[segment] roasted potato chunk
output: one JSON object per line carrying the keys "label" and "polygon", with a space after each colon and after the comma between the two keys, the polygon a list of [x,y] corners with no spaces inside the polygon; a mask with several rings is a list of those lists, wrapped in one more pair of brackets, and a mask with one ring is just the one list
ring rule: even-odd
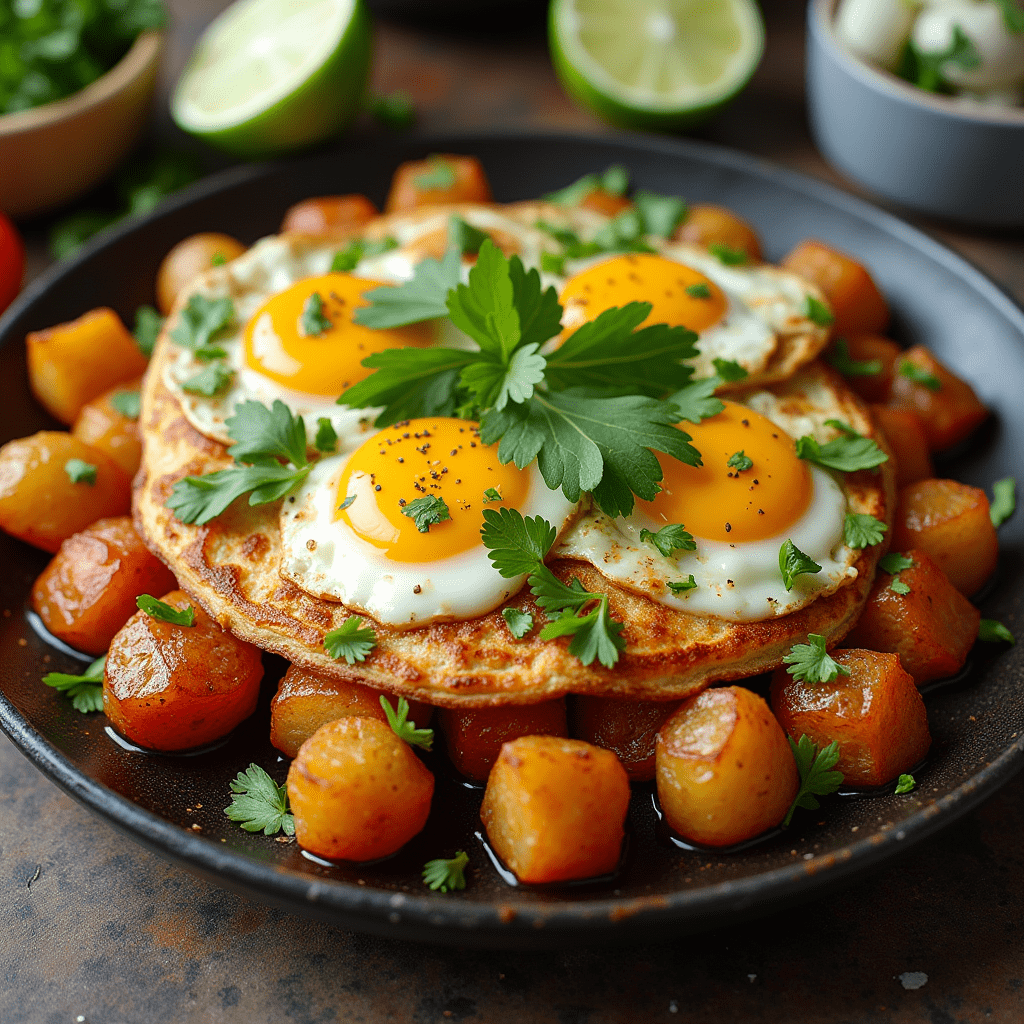
{"label": "roasted potato chunk", "polygon": [[970,385],[942,364],[923,346],[918,345],[906,350],[897,361],[895,371],[892,378],[890,404],[895,408],[912,410],[918,415],[932,451],[940,451],[953,445],[966,437],[988,417],[988,411],[978,398]]}
{"label": "roasted potato chunk", "polygon": [[[353,682],[334,679],[290,665],[271,703],[271,720],[270,739],[273,745],[288,756],[294,758],[302,744],[324,724],[343,717],[356,716],[373,718],[386,723],[387,718],[379,699],[384,694],[394,707],[398,699],[379,690]],[[432,716],[433,707],[413,700],[410,704],[409,718],[419,728],[426,728]]]}
{"label": "roasted potato chunk", "polygon": [[893,458],[897,488],[933,476],[933,468],[926,436],[920,421],[916,414],[909,410],[895,409],[876,404],[871,406],[872,415],[884,434]]}
{"label": "roasted potato chunk", "polygon": [[[831,359],[844,352],[851,363],[862,364],[855,368],[859,371],[877,368],[877,372],[869,373],[861,372],[844,374],[844,379],[849,387],[866,401],[876,403],[888,402],[894,365],[902,350],[896,342],[875,333],[864,333],[836,339],[831,348]],[[842,373],[842,365],[838,367]]]}
{"label": "roasted potato chunk", "polygon": [[120,467],[103,452],[84,443],[69,433],[43,431],[29,437],[10,441],[0,449],[0,529],[50,553],[56,553],[63,541],[99,519],[127,514],[131,504],[130,480]]}
{"label": "roasted potato chunk", "polygon": [[295,822],[296,839],[303,848],[325,858],[355,861],[373,860],[393,854],[422,829],[429,814],[434,787],[434,776],[389,726],[373,718],[350,716],[327,723],[303,743],[289,769],[286,785]]}
{"label": "roasted potato chunk", "polygon": [[121,383],[140,377],[147,367],[147,360],[116,313],[109,308],[97,308],[73,321],[27,335],[26,344],[29,380],[33,394],[49,413],[65,425],[73,424],[86,404]]}
{"label": "roasted potato chunk", "polygon": [[748,689],[734,686],[710,689],[686,700],[659,730],[656,749],[657,793],[667,822],[681,837],[713,847],[729,846],[751,838],[782,822],[799,788],[799,775],[787,738],[763,699]]}
{"label": "roasted potato chunk", "polygon": [[[977,636],[980,613],[949,581],[931,558],[921,550],[914,549],[904,553],[913,560],[913,565],[899,571],[898,576],[879,571],[859,621],[844,642],[847,647],[899,654],[902,665],[918,686],[935,679],[951,676],[961,669]],[[892,590],[894,582],[899,582],[898,590]]]}
{"label": "roasted potato chunk", "polygon": [[233,237],[221,233],[205,232],[190,236],[177,243],[165,256],[158,270],[155,288],[158,309],[165,316],[169,314],[178,295],[195,277],[214,266],[232,261],[246,251],[246,247]]}
{"label": "roasted potato chunk", "polygon": [[394,173],[385,208],[387,213],[409,210],[428,205],[465,202],[470,203],[489,203],[492,199],[491,189],[481,164],[475,157],[446,154],[435,154],[424,160],[402,163]]}
{"label": "roasted potato chunk", "polygon": [[137,406],[141,380],[137,379],[114,388],[84,405],[74,423],[72,434],[86,443],[104,452],[119,465],[130,478],[134,476],[140,466],[142,448],[137,415],[127,415],[123,410],[133,411],[131,405]]}
{"label": "roasted potato chunk", "polygon": [[771,707],[784,731],[795,738],[805,734],[821,748],[836,740],[841,755],[835,769],[843,773],[847,785],[880,787],[922,761],[931,743],[924,702],[912,679],[895,654],[853,649],[832,652],[835,661],[850,672],[826,683],[799,681],[782,668],[774,673],[771,689]]}
{"label": "roasted potato chunk", "polygon": [[627,197],[610,192],[602,188],[598,187],[589,192],[581,201],[579,205],[584,208],[592,210],[613,217],[632,206],[631,200]]}
{"label": "roasted potato chunk", "polygon": [[439,718],[449,756],[457,770],[470,779],[486,781],[504,743],[528,735],[568,736],[565,698],[535,704],[464,709],[440,709]]}
{"label": "roasted potato chunk", "polygon": [[627,774],[614,754],[581,741],[551,736],[524,736],[504,744],[489,777],[480,815],[492,847],[521,882],[539,884],[595,877],[614,871],[620,859],[630,792]]}
{"label": "roasted potato chunk", "polygon": [[709,204],[696,204],[690,208],[675,234],[674,239],[707,248],[717,245],[745,253],[751,262],[761,262],[762,250],[758,235],[750,224],[727,209]]}
{"label": "roasted potato chunk", "polygon": [[280,228],[281,233],[290,232],[323,237],[344,237],[358,231],[379,214],[376,207],[366,196],[359,194],[348,194],[310,198],[292,206],[287,210]]}
{"label": "roasted potato chunk", "polygon": [[173,624],[137,611],[114,637],[107,655],[103,687],[104,710],[113,727],[130,741],[150,750],[177,751],[203,746],[226,735],[255,710],[263,672],[260,648],[234,637],[215,622],[182,591],[174,590],[160,599],[178,610],[194,607],[195,622],[191,627]]}
{"label": "roasted potato chunk", "polygon": [[142,594],[164,593],[176,586],[174,576],[146,547],[135,531],[130,516],[100,519],[63,542],[58,552],[35,582],[32,593],[32,605],[46,627],[53,635],[78,650],[97,656],[107,651],[114,636],[136,611],[136,598]]}
{"label": "roasted potato chunk", "polygon": [[571,697],[570,714],[571,732],[573,736],[615,753],[625,769],[631,781],[649,781],[655,777],[655,749],[657,733],[661,726],[679,707],[679,701],[655,702],[584,696]]}
{"label": "roasted potato chunk", "polygon": [[966,596],[976,593],[995,569],[998,558],[998,541],[996,531],[991,521],[989,501],[983,490],[956,481],[931,478],[918,481],[899,490],[891,543],[898,549],[914,548],[926,552],[955,587]]}

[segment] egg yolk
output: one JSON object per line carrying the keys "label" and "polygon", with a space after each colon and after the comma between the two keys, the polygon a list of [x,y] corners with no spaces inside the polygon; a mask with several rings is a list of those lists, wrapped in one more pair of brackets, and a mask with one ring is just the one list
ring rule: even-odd
{"label": "egg yolk", "polygon": [[[530,475],[511,464],[500,465],[496,447],[480,443],[477,423],[451,418],[421,418],[396,424],[371,437],[348,460],[338,486],[335,519],[346,523],[357,535],[383,551],[389,559],[402,562],[428,562],[451,557],[481,544],[480,534],[485,507],[522,507],[528,494]],[[414,518],[406,512],[413,501],[431,496],[444,500],[450,517],[420,532]]]}
{"label": "egg yolk", "polygon": [[374,370],[362,366],[361,361],[369,355],[389,348],[428,345],[432,340],[429,327],[424,323],[396,329],[375,330],[353,322],[354,310],[369,304],[363,297],[364,292],[384,283],[340,273],[331,273],[323,276],[304,279],[285,291],[271,297],[257,310],[245,327],[245,364],[255,371],[291,389],[314,395],[336,397],[343,391],[371,374]]}
{"label": "egg yolk", "polygon": [[663,323],[673,326],[682,326],[699,333],[720,321],[725,314],[728,304],[725,294],[714,282],[696,270],[656,254],[626,254],[592,266],[569,280],[561,292],[560,301],[564,309],[563,324],[567,333],[596,318],[605,310],[635,301],[652,303],[652,311],[641,326]]}
{"label": "egg yolk", "polygon": [[697,538],[733,543],[757,541],[776,536],[795,523],[808,508],[812,495],[812,482],[807,464],[796,456],[793,438],[765,417],[735,402],[726,402],[724,411],[697,424],[684,423],[680,426],[693,437],[693,444],[702,454],[703,467],[693,467],[656,452],[664,473],[661,492],[651,501],[637,502],[658,523],[680,523]]}

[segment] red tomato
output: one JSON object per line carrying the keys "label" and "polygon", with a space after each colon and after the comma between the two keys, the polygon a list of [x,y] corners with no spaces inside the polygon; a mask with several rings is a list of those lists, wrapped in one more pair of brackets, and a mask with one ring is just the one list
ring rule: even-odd
{"label": "red tomato", "polygon": [[24,270],[24,249],[21,239],[13,225],[4,214],[0,212],[0,314],[4,311],[20,291]]}

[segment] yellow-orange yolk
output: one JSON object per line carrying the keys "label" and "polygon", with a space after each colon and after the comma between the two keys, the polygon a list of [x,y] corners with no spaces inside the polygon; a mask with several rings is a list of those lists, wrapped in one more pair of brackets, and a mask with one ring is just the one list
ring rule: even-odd
{"label": "yellow-orange yolk", "polygon": [[596,319],[603,311],[635,301],[652,303],[652,311],[642,326],[663,323],[673,326],[683,326],[698,333],[718,323],[725,314],[728,304],[725,294],[714,282],[696,270],[655,254],[626,254],[597,264],[570,279],[563,288],[560,299],[564,309],[563,324],[567,335],[586,322]]}
{"label": "yellow-orange yolk", "polygon": [[[309,394],[336,397],[344,390],[367,377],[373,370],[362,366],[361,361],[369,355],[389,348],[428,345],[432,339],[427,324],[387,330],[374,330],[353,322],[353,311],[368,304],[361,294],[384,283],[340,273],[304,279],[285,291],[271,297],[253,315],[245,329],[245,362],[251,369],[291,389]],[[306,316],[314,292],[318,297],[321,318]]]}
{"label": "yellow-orange yolk", "polygon": [[[661,491],[653,501],[637,502],[658,523],[681,523],[693,536],[710,540],[736,543],[762,540],[782,533],[804,514],[812,498],[812,482],[807,464],[796,456],[793,438],[765,417],[735,402],[726,402],[724,411],[697,424],[684,423],[679,425],[693,437],[693,444],[701,453],[703,466],[695,468],[655,452],[664,472]],[[745,469],[744,455],[753,464]]]}
{"label": "yellow-orange yolk", "polygon": [[[498,462],[497,447],[481,444],[476,422],[440,417],[409,420],[387,428],[370,438],[349,458],[339,483],[335,518],[347,524],[360,537],[382,550],[389,559],[404,562],[429,562],[451,557],[481,544],[480,531],[483,524],[483,509],[501,504],[515,508],[522,507],[529,491],[530,473]],[[451,517],[420,532],[414,519],[403,511],[415,500],[431,495],[444,500]],[[501,499],[485,502],[485,491],[496,490]]]}

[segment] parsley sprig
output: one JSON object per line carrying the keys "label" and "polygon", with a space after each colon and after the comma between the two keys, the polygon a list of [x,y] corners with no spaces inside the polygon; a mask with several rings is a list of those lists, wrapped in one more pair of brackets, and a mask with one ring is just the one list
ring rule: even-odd
{"label": "parsley sprig", "polygon": [[815,574],[821,571],[822,567],[795,545],[791,539],[787,539],[780,547],[779,558],[779,566],[785,588],[787,592],[792,590],[795,580],[798,576],[808,574]]}
{"label": "parsley sprig", "polygon": [[995,481],[992,486],[993,492],[993,499],[990,506],[990,516],[993,526],[998,528],[1012,515],[1016,507],[1016,499],[1015,495],[1016,481],[1012,476]]}
{"label": "parsley sprig", "polygon": [[44,684],[58,690],[71,700],[74,708],[82,713],[103,711],[102,688],[106,654],[91,663],[82,675],[50,672],[41,679]]}
{"label": "parsley sprig", "polygon": [[212,340],[233,322],[235,315],[234,304],[230,298],[211,299],[197,293],[190,296],[187,304],[181,311],[176,325],[170,333],[172,340],[183,347],[195,350],[197,355],[208,349]]}
{"label": "parsley sprig", "polygon": [[861,549],[881,543],[888,528],[886,524],[870,514],[860,513],[847,513],[844,522],[844,540],[847,546],[854,549]]}
{"label": "parsley sprig", "polygon": [[401,508],[401,513],[412,519],[419,533],[427,533],[430,527],[451,519],[450,510],[444,498],[434,495],[426,495],[410,502]]}
{"label": "parsley sprig", "polygon": [[872,469],[888,461],[888,457],[874,440],[850,431],[821,445],[813,436],[805,435],[799,438],[796,443],[796,454],[800,458],[824,467],[842,472],[855,472],[861,470]]}
{"label": "parsley sprig", "polygon": [[897,552],[888,552],[879,562],[879,567],[887,573],[893,576],[889,589],[897,594],[904,595],[910,593],[911,588],[899,575],[902,570],[914,567],[913,559]]}
{"label": "parsley sprig", "polygon": [[837,791],[844,780],[844,773],[833,770],[839,760],[840,754],[838,742],[834,741],[820,750],[807,735],[803,734],[798,742],[788,737],[798,769],[800,780],[800,787],[782,823],[783,827],[788,827],[797,808],[816,810],[820,805],[817,797],[828,795]]}
{"label": "parsley sprig", "polygon": [[507,607],[502,610],[502,616],[511,635],[516,639],[521,639],[533,628],[534,622],[532,614],[513,607]]}
{"label": "parsley sprig", "polygon": [[240,773],[230,784],[232,803],[223,811],[229,819],[239,823],[243,829],[249,832],[262,831],[267,837],[281,831],[291,837],[295,832],[294,817],[289,811],[286,785],[277,785],[264,769],[252,762],[246,771]]}
{"label": "parsley sprig", "polygon": [[834,681],[839,675],[850,675],[850,670],[836,662],[828,653],[824,636],[816,634],[808,634],[808,644],[796,644],[782,660],[784,664],[788,665],[787,672],[799,681],[814,683],[822,683]]}
{"label": "parsley sprig", "polygon": [[882,373],[884,367],[882,361],[878,359],[868,360],[855,360],[850,356],[848,340],[839,337],[834,343],[830,352],[826,358],[829,363],[841,374],[845,376],[876,376]]}
{"label": "parsley sprig", "polygon": [[194,627],[196,619],[195,610],[191,605],[184,609],[179,609],[148,594],[143,594],[138,596],[136,600],[137,608],[142,611],[151,618],[185,627]]}
{"label": "parsley sprig", "polygon": [[464,851],[458,851],[453,859],[435,859],[427,862],[424,866],[422,874],[424,883],[432,890],[444,893],[451,891],[466,889],[466,881],[464,872],[470,858]]}
{"label": "parsley sprig", "polygon": [[692,534],[686,531],[682,524],[670,524],[654,532],[644,528],[640,530],[640,540],[653,545],[663,556],[670,557],[675,550],[696,551],[696,544]]}
{"label": "parsley sprig", "polygon": [[392,706],[386,697],[382,694],[379,699],[386,716],[389,725],[397,736],[402,740],[411,745],[420,747],[428,751],[432,749],[434,734],[433,729],[419,729],[409,718],[410,705],[404,697],[397,697],[397,710]]}
{"label": "parsley sprig", "polygon": [[376,646],[376,634],[372,627],[362,625],[362,620],[357,616],[350,616],[338,628],[327,633],[324,638],[324,648],[332,658],[345,660],[349,665],[364,661]]}

